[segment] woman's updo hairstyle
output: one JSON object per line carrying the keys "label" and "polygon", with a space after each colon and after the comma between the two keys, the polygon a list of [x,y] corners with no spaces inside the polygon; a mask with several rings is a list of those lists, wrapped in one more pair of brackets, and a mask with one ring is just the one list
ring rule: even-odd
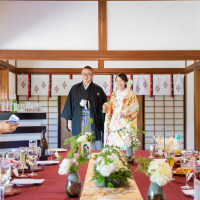
{"label": "woman's updo hairstyle", "polygon": [[[128,81],[128,77],[123,73],[121,73],[117,75],[115,79],[116,82],[116,78],[119,77],[120,78],[127,83]],[[127,85],[124,86],[127,87]]]}

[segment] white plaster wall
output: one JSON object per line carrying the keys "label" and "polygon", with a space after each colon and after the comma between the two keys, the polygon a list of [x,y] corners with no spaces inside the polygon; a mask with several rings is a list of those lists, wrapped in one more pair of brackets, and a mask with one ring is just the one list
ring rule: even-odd
{"label": "white plaster wall", "polygon": [[16,94],[16,78],[14,73],[10,72],[9,73],[9,94],[11,95]]}
{"label": "white plaster wall", "polygon": [[21,61],[17,61],[17,68],[83,68],[84,66],[88,66],[88,65],[92,67],[93,68],[98,68],[98,61],[27,61],[23,60]]}
{"label": "white plaster wall", "polygon": [[98,1],[24,1],[0,1],[0,25],[1,29],[0,38],[0,49],[18,49],[25,50],[29,49],[32,50],[50,50],[48,49],[57,50],[98,50]]}
{"label": "white plaster wall", "polygon": [[107,68],[185,68],[185,61],[105,61],[104,63],[104,67]]}
{"label": "white plaster wall", "polygon": [[192,73],[187,74],[187,106],[187,138],[187,149],[194,149],[194,72],[190,72]]}
{"label": "white plaster wall", "polygon": [[200,1],[108,1],[107,4],[108,5],[107,12],[108,19],[107,20],[108,24],[107,28],[108,32],[108,50],[186,50],[200,50],[200,25],[200,14],[199,10],[200,6]]}

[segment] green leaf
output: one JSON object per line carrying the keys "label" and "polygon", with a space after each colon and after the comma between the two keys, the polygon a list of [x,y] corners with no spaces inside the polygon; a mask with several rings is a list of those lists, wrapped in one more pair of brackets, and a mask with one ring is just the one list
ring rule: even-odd
{"label": "green leaf", "polygon": [[112,188],[114,188],[114,185],[110,182],[108,182],[107,185],[107,187]]}
{"label": "green leaf", "polygon": [[62,158],[58,153],[58,158],[57,156],[56,160],[62,160]]}
{"label": "green leaf", "polygon": [[98,185],[101,186],[103,185],[105,180],[104,181],[104,176],[103,178],[102,176],[98,178],[97,181]]}

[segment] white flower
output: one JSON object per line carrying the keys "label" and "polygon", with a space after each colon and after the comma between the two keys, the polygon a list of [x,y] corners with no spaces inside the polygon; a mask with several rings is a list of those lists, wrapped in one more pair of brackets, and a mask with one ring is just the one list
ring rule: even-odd
{"label": "white flower", "polygon": [[81,98],[80,104],[82,107],[86,107],[87,101],[88,100],[82,99]]}
{"label": "white flower", "polygon": [[130,88],[132,86],[133,82],[130,78],[127,83],[127,88]]}
{"label": "white flower", "polygon": [[113,163],[109,163],[111,164],[105,165],[105,164],[101,166],[100,167],[99,171],[102,176],[106,177],[110,176],[110,174],[114,171],[115,167]]}
{"label": "white flower", "polygon": [[150,175],[150,179],[151,181],[156,183],[160,186],[162,186],[166,184],[171,180],[172,176],[172,174],[170,166],[165,162],[157,160],[154,160],[150,162],[148,169],[148,173],[152,174]]}
{"label": "white flower", "polygon": [[90,132],[86,132],[85,135],[90,136],[93,134]]}
{"label": "white flower", "polygon": [[70,167],[71,167],[72,163],[71,163],[70,159],[65,159],[67,158],[63,159],[62,164],[61,162],[60,167],[58,173],[61,175],[67,175]]}
{"label": "white flower", "polygon": [[83,135],[77,138],[77,142],[88,142],[86,135]]}
{"label": "white flower", "polygon": [[163,155],[163,151],[161,150],[162,149],[158,150],[158,155],[161,156]]}
{"label": "white flower", "polygon": [[121,169],[127,169],[127,167],[123,165],[122,161],[118,158],[120,157],[117,157],[115,158],[113,164],[114,162],[114,171],[119,171]]}

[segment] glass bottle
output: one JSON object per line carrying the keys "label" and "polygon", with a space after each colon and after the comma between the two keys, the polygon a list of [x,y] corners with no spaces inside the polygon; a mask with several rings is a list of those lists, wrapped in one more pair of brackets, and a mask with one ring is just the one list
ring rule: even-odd
{"label": "glass bottle", "polygon": [[7,94],[5,94],[5,99],[4,104],[5,102],[4,108],[5,106],[5,112],[8,112],[9,110],[9,102],[7,96]]}
{"label": "glass bottle", "polygon": [[42,136],[40,144],[41,151],[41,155],[40,160],[48,160],[48,146],[45,136],[45,130],[42,131]]}
{"label": "glass bottle", "polygon": [[193,156],[195,157],[192,157],[193,162],[193,166],[194,176],[199,179],[199,167],[197,161],[197,157]]}
{"label": "glass bottle", "polygon": [[14,94],[12,104],[12,111],[13,113],[17,113],[17,105],[16,94]]}
{"label": "glass bottle", "polygon": [[9,103],[8,108],[8,110],[11,114],[12,112],[12,107],[13,95],[10,94],[9,97],[9,101],[8,105]]}
{"label": "glass bottle", "polygon": [[5,110],[5,106],[4,95],[2,93],[1,98],[1,112],[3,112],[4,114]]}
{"label": "glass bottle", "polygon": [[174,142],[174,145],[175,155],[180,155],[181,149],[181,136],[178,134],[176,134]]}

